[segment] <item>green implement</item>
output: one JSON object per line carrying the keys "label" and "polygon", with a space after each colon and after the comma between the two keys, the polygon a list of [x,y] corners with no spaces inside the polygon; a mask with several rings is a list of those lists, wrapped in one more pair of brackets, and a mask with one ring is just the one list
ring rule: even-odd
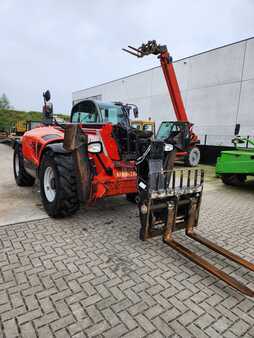
{"label": "green implement", "polygon": [[244,182],[248,176],[254,176],[254,139],[244,138],[238,136],[231,141],[235,144],[235,150],[222,151],[220,157],[218,157],[216,167],[216,175],[220,177],[224,184],[231,185],[237,185]]}

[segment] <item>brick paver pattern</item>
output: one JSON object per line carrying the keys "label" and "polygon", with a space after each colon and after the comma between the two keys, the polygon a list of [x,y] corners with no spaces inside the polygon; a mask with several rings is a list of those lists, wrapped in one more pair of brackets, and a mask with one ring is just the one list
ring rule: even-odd
{"label": "brick paver pattern", "polygon": [[[137,208],[120,197],[103,201],[71,218],[58,220],[48,219],[7,226],[0,228],[0,337],[7,337],[134,337],[254,337],[254,300],[240,294],[204,271],[168,247],[158,238],[143,243],[138,239],[139,221]],[[204,194],[199,231],[218,243],[253,262],[254,252],[254,221],[253,192],[225,188],[218,191],[209,191]],[[254,277],[253,273],[230,262],[197,243],[185,238],[184,232],[176,233],[177,238],[194,251],[214,262],[220,268],[245,282],[254,289]]]}

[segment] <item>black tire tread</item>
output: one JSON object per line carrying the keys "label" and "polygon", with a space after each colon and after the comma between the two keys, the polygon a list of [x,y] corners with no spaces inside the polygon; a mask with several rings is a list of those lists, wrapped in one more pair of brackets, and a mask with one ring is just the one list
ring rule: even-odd
{"label": "black tire tread", "polygon": [[136,202],[136,198],[138,194],[139,193],[130,193],[126,194],[126,197],[127,201],[132,203],[137,204]]}
{"label": "black tire tread", "polygon": [[[42,192],[42,182],[41,185],[41,195],[45,209],[50,216],[57,218],[69,216],[75,214],[79,210],[80,206],[80,202],[78,196],[77,183],[75,170],[73,156],[70,154],[56,154],[52,152],[48,152],[43,156],[42,163],[42,174],[43,172],[43,163],[46,159],[50,158],[55,163],[56,169],[58,175],[59,181],[58,195],[55,208],[48,208],[48,203],[45,196]],[[43,175],[41,175],[41,180],[43,179]]]}
{"label": "black tire tread", "polygon": [[245,182],[246,178],[246,176],[241,174],[222,174],[221,178],[223,183],[226,185],[229,185],[236,186],[240,185]]}
{"label": "black tire tread", "polygon": [[[14,151],[13,163],[14,171],[14,175],[16,182],[18,186],[33,186],[35,182],[35,178],[28,174],[25,169],[24,164],[24,160],[23,156],[22,149],[21,145],[17,144]],[[18,153],[19,161],[19,172],[18,175],[15,171],[15,159],[16,153]]]}

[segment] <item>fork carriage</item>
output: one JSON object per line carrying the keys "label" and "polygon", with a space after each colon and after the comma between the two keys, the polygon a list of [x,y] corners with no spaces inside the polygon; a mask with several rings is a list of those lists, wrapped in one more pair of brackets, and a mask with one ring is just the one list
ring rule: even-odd
{"label": "fork carriage", "polygon": [[254,291],[224,272],[220,270],[203,258],[182,245],[182,244],[174,240],[173,235],[174,231],[185,229],[185,234],[192,239],[206,246],[217,253],[254,272],[254,265],[244,259],[208,240],[194,231],[194,228],[198,226],[199,214],[203,189],[204,173],[203,169],[174,170],[166,170],[154,171],[150,168],[147,182],[141,177],[138,178],[139,202],[139,210],[141,226],[140,231],[140,239],[144,241],[156,236],[161,235],[164,243],[168,244],[172,248],[229,285],[246,295],[254,298]]}

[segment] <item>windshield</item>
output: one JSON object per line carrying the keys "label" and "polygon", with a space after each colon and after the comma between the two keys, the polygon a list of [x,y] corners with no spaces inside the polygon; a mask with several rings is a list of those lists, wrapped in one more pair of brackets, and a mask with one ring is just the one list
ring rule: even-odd
{"label": "windshield", "polygon": [[94,123],[99,122],[98,119],[98,115],[97,111],[96,106],[92,101],[85,101],[81,102],[75,106],[74,105],[72,117],[72,122],[85,123],[83,124],[90,123]]}
{"label": "windshield", "polygon": [[131,126],[136,129],[141,130],[141,125],[138,123],[132,123]]}
{"label": "windshield", "polygon": [[153,131],[153,125],[151,124],[144,124],[143,126],[143,130],[146,131]]}
{"label": "windshield", "polygon": [[161,140],[165,139],[170,135],[172,131],[177,131],[172,129],[175,128],[176,128],[176,124],[173,123],[175,122],[162,122],[159,129],[157,134],[156,137],[157,139],[161,139]]}
{"label": "windshield", "polygon": [[72,122],[85,123],[83,124],[96,123],[106,123],[119,124],[117,123],[126,124],[127,120],[122,107],[117,105],[104,103],[100,102],[96,104],[91,101],[84,101],[74,107],[72,115]]}
{"label": "windshield", "polygon": [[152,131],[153,133],[153,125],[151,124],[145,123],[143,124],[138,122],[134,123],[136,122],[132,122],[131,125],[134,128],[139,130],[148,131]]}
{"label": "windshield", "polygon": [[124,113],[121,106],[112,105],[108,104],[99,103],[99,107],[101,114],[101,115],[103,122],[109,122],[113,124],[123,123],[126,119],[125,118]]}
{"label": "windshield", "polygon": [[72,121],[73,122],[77,122],[86,124],[87,123],[92,123],[97,122],[97,116],[98,115],[87,112],[76,112],[73,114]]}

